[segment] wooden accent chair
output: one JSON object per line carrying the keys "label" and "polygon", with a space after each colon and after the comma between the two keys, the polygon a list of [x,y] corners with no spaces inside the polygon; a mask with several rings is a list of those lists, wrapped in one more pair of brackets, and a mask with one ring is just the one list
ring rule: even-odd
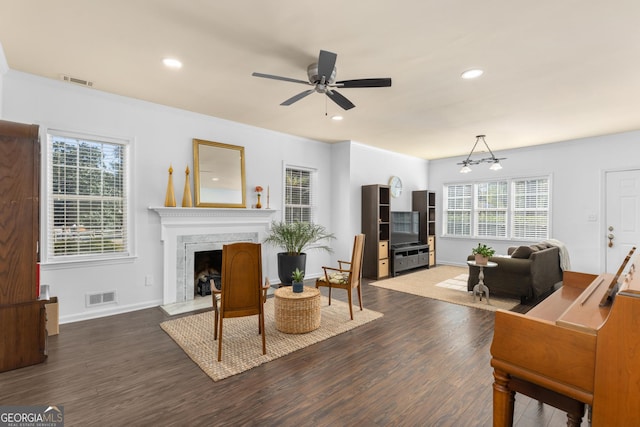
{"label": "wooden accent chair", "polygon": [[[222,343],[224,318],[240,317],[258,315],[258,332],[262,337],[263,354],[266,354],[266,346],[264,322],[264,304],[269,283],[268,279],[262,286],[261,244],[240,242],[223,246],[222,259],[221,288],[218,292],[213,285],[212,290],[214,313],[214,339],[218,340],[218,361],[221,361],[222,353]],[[218,306],[218,295],[219,297],[219,309]]]}
{"label": "wooden accent chair", "polygon": [[[213,279],[210,279],[211,282],[210,287],[212,293],[214,313],[214,340],[218,340],[219,307],[219,303],[221,296],[221,288],[219,291],[216,286]],[[266,302],[268,291],[271,286],[269,279],[266,277],[264,282],[265,282],[263,289],[263,302]]]}
{"label": "wooden accent chair", "polygon": [[323,286],[329,287],[329,306],[331,303],[331,292],[333,288],[338,288],[347,290],[348,300],[351,320],[353,320],[352,295],[352,289],[357,288],[360,310],[363,311],[361,285],[363,254],[365,234],[357,234],[354,239],[354,244],[352,254],[351,261],[338,261],[339,265],[338,268],[322,266],[325,274],[316,280],[316,288]]}

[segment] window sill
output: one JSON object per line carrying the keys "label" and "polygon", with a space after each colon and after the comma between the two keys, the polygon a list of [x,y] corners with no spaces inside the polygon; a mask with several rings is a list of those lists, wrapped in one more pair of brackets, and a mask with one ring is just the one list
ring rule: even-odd
{"label": "window sill", "polygon": [[111,265],[131,264],[139,257],[135,256],[125,256],[123,257],[115,257],[95,259],[97,258],[86,259],[60,260],[44,262],[40,264],[42,271],[53,270],[59,270],[71,268],[75,268],[79,266],[86,267],[93,267]]}
{"label": "window sill", "polygon": [[465,240],[476,240],[500,242],[518,243],[522,243],[524,245],[538,242],[549,239],[547,238],[537,238],[527,239],[507,237],[501,237],[479,236],[468,236],[448,235],[444,235],[440,236],[440,239]]}

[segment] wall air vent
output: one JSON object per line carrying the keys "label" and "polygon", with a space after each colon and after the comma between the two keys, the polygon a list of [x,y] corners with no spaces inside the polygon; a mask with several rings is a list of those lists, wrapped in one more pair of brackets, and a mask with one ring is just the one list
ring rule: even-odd
{"label": "wall air vent", "polygon": [[89,307],[108,304],[115,303],[117,302],[116,297],[116,291],[109,291],[107,292],[91,294],[86,294],[86,306]]}
{"label": "wall air vent", "polygon": [[68,82],[87,87],[93,87],[93,82],[86,80],[66,75],[62,75],[60,76],[62,80]]}

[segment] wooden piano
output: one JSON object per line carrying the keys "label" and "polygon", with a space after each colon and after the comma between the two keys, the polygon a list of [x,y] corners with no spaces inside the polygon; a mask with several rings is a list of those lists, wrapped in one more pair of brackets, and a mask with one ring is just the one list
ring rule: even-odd
{"label": "wooden piano", "polygon": [[[618,289],[610,289],[610,285],[617,282],[617,275],[609,274],[593,275],[568,271],[564,273],[562,287],[525,314],[502,311],[496,312],[494,337],[491,348],[491,365],[494,369],[493,400],[493,426],[512,426],[515,393],[521,393],[567,412],[569,426],[580,426],[587,404],[591,407],[592,426],[640,426],[640,276],[635,271],[640,265],[640,254],[634,260]],[[611,291],[613,301],[602,305]]]}

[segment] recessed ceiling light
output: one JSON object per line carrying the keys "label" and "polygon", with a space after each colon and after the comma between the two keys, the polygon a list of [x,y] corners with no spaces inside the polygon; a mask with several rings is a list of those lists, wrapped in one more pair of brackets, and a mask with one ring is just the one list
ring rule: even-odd
{"label": "recessed ceiling light", "polygon": [[335,121],[339,121],[343,120],[343,116],[339,115],[334,115],[330,117],[332,118],[331,119]]}
{"label": "recessed ceiling light", "polygon": [[473,79],[481,76],[485,72],[481,69],[471,69],[466,71],[461,74],[461,78],[466,79]]}
{"label": "recessed ceiling light", "polygon": [[181,61],[178,60],[173,58],[167,58],[163,59],[163,64],[168,67],[174,69],[179,69],[183,66],[182,65]]}

